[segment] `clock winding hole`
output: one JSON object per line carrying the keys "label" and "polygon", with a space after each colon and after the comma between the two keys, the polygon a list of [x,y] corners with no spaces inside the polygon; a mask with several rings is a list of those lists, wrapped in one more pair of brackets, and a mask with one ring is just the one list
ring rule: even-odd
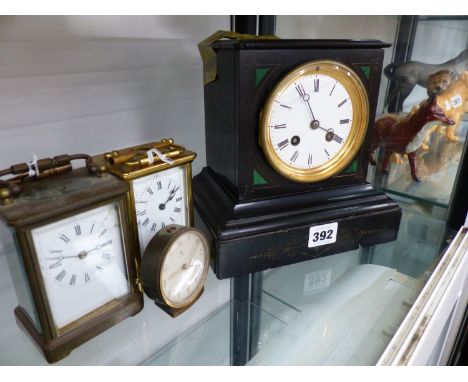
{"label": "clock winding hole", "polygon": [[293,136],[291,139],[291,143],[293,146],[297,146],[300,142],[300,137],[296,135],[297,136]]}

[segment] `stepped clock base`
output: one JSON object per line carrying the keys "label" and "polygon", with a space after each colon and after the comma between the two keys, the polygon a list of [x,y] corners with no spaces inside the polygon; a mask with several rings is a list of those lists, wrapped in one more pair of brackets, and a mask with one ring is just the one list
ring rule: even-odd
{"label": "stepped clock base", "polygon": [[17,306],[14,311],[16,321],[19,327],[25,331],[28,336],[32,339],[38,350],[42,352],[49,363],[55,363],[66,357],[76,348],[126,318],[135,315],[141,311],[143,307],[143,299],[141,295],[135,295],[119,303],[111,302],[116,306],[105,314],[99,322],[95,321],[88,322],[79,327],[73,329],[57,338],[44,338],[42,334],[37,330],[27,312],[21,306]]}
{"label": "stepped clock base", "polygon": [[[401,210],[397,203],[368,184],[357,185],[258,200],[243,203],[237,200],[209,168],[205,168],[193,180],[194,202],[200,218],[197,223],[210,236],[212,256],[211,265],[218,279],[234,277],[355,249],[360,245],[367,246],[396,240],[401,217]],[[336,242],[309,248],[309,233],[312,226],[338,222]]]}

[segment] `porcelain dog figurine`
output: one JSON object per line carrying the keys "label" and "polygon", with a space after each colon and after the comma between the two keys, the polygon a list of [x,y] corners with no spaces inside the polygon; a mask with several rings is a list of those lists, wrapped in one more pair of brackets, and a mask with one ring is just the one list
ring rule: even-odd
{"label": "porcelain dog figurine", "polygon": [[427,90],[427,95],[430,96],[434,93],[439,94],[446,90],[449,85],[457,79],[457,74],[449,70],[441,70],[437,72],[432,74],[428,77]]}
{"label": "porcelain dog figurine", "polygon": [[430,75],[444,69],[459,75],[468,69],[468,49],[465,49],[456,57],[441,64],[428,64],[416,61],[410,61],[399,65],[392,63],[385,67],[384,73],[390,81],[396,81],[396,85],[395,89],[388,97],[386,103],[386,107],[399,93],[402,104],[417,84],[425,88],[428,86],[428,79]]}
{"label": "porcelain dog figurine", "polygon": [[456,123],[453,120],[447,117],[442,109],[437,103],[436,92],[427,101],[423,102],[415,112],[403,117],[392,114],[386,114],[376,120],[374,130],[374,134],[370,149],[369,160],[371,165],[376,165],[374,157],[374,153],[377,148],[384,148],[383,163],[383,174],[389,174],[389,160],[393,153],[407,154],[411,172],[412,179],[417,182],[421,182],[416,172],[415,155],[416,150],[420,147],[426,137],[428,130],[435,124],[441,124],[452,125]]}
{"label": "porcelain dog figurine", "polygon": [[455,123],[449,126],[437,125],[433,126],[429,131],[424,144],[428,145],[431,133],[437,131],[442,134],[445,133],[447,140],[454,142],[461,140],[456,134],[459,126],[464,116],[464,114],[468,112],[468,71],[464,71],[458,80],[454,81],[438,94],[437,99],[438,105],[443,109],[446,116],[452,119]]}

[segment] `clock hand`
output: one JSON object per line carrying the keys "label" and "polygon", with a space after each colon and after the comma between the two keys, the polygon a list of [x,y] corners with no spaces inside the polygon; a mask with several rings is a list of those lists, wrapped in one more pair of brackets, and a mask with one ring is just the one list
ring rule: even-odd
{"label": "clock hand", "polygon": [[170,193],[168,199],[163,203],[159,204],[159,208],[160,210],[164,210],[166,206],[167,203],[173,199],[177,192],[180,188],[180,186],[175,186]]}
{"label": "clock hand", "polygon": [[168,276],[168,278],[172,278],[174,276],[178,273],[182,271],[187,270],[188,268],[196,266],[195,264],[190,264],[190,260],[188,266],[186,263],[182,264],[182,266],[174,272]]}
{"label": "clock hand", "polygon": [[327,131],[327,135],[326,133],[325,138],[327,141],[331,141],[333,140],[337,142],[338,143],[342,143],[343,139],[343,138],[337,135],[332,128],[328,129],[324,128],[320,126],[323,129]]}
{"label": "clock hand", "polygon": [[83,259],[91,252],[97,250],[99,250],[106,246],[111,244],[113,240],[109,240],[108,242],[101,244],[98,245],[94,248],[88,251],[83,251],[78,254],[79,255],[66,256],[48,257],[45,259],[50,260],[56,260],[60,261],[64,259],[71,258],[78,258]]}
{"label": "clock hand", "polygon": [[112,244],[112,240],[110,240],[102,244],[98,244],[95,248],[92,249],[87,251],[82,251],[85,252],[89,253],[96,250],[99,250],[108,245]]}
{"label": "clock hand", "polygon": [[59,262],[64,259],[69,258],[74,258],[79,257],[79,255],[76,255],[72,256],[65,256],[51,257],[47,257],[46,260],[59,260]]}
{"label": "clock hand", "polygon": [[323,130],[327,131],[329,130],[321,126],[320,122],[317,120],[313,120],[310,124],[311,129],[312,129],[316,130],[315,129],[319,128]]}
{"label": "clock hand", "polygon": [[310,95],[307,93],[306,93],[304,88],[302,84],[298,84],[300,85],[296,85],[296,90],[298,91],[299,95],[307,104],[309,110],[311,114],[313,121],[316,121],[316,119],[312,110],[310,103]]}
{"label": "clock hand", "polygon": [[168,278],[172,278],[173,277],[184,269],[183,266],[185,265],[184,263],[181,267],[174,272],[168,276]]}

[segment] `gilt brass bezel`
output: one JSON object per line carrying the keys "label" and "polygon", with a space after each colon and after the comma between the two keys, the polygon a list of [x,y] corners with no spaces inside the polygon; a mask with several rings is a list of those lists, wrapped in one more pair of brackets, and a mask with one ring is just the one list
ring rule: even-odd
{"label": "gilt brass bezel", "polygon": [[[259,143],[267,160],[273,169],[289,180],[304,183],[317,182],[328,178],[345,169],[357,153],[364,139],[367,130],[369,115],[369,103],[365,87],[358,75],[350,68],[342,63],[330,60],[315,60],[297,67],[288,73],[273,89],[268,97],[260,116],[259,135]],[[296,81],[305,76],[313,74],[321,74],[329,76],[340,82],[349,94],[353,110],[353,115],[350,133],[343,146],[329,161],[318,166],[307,169],[299,168],[283,162],[276,152],[271,141],[269,123],[271,112],[276,99],[281,94]]]}

